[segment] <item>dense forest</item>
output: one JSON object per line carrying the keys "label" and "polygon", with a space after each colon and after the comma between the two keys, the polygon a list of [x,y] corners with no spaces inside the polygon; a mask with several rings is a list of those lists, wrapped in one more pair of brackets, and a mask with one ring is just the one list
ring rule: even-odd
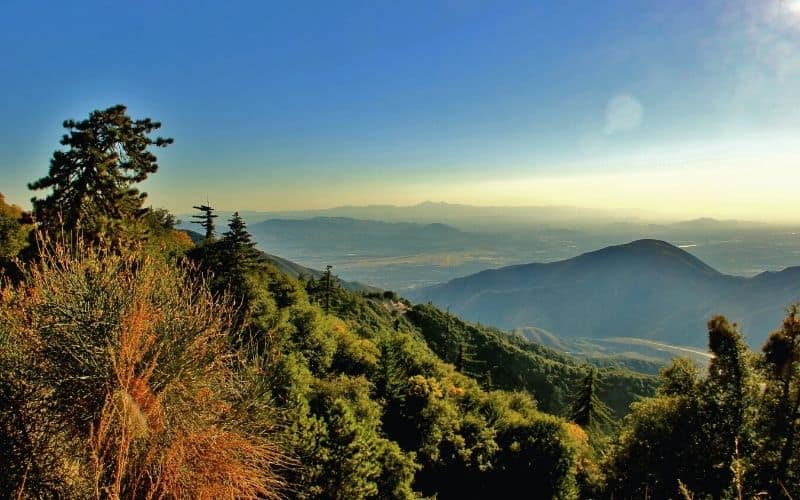
{"label": "dense forest", "polygon": [[238,213],[223,224],[209,203],[195,207],[201,235],[193,240],[168,211],[150,207],[136,186],[158,170],[155,148],[167,147],[173,140],[152,136],[161,125],[149,119],[131,119],[122,105],[64,122],[67,133],[52,158],[48,174],[28,186],[37,193],[30,214],[0,198],[0,374],[0,496],[7,498],[485,498],[800,498],[800,311],[793,307],[759,352],[748,350],[736,325],[721,317],[708,318],[708,346],[714,357],[706,368],[678,358],[654,377],[619,366],[593,365],[500,330],[466,322],[429,304],[413,304],[391,292],[347,290],[329,268],[323,274],[291,276],[274,265],[256,245]]}

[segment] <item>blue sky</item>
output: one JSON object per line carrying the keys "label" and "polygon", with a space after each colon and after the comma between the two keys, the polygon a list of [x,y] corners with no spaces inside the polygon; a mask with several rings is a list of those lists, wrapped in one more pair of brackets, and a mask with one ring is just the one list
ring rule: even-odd
{"label": "blue sky", "polygon": [[290,209],[373,203],[413,204],[427,199],[490,205],[564,204],[619,209],[641,208],[666,216],[710,215],[780,219],[800,207],[786,180],[800,165],[800,0],[625,2],[372,1],[354,2],[48,2],[4,0],[0,26],[0,114],[0,191],[21,204],[31,196],[24,184],[44,174],[66,118],[83,118],[93,109],[124,102],[133,116],[162,120],[164,134],[175,138],[175,144],[159,154],[161,169],[146,185],[152,203],[181,212],[206,196],[221,209]]}

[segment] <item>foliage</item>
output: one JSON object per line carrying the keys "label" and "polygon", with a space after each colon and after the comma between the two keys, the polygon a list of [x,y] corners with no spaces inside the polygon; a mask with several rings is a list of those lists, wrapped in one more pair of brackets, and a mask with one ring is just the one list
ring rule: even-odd
{"label": "foliage", "polygon": [[28,242],[28,234],[30,231],[30,225],[22,223],[23,212],[18,206],[7,204],[1,192],[0,195],[0,262],[15,257],[24,249]]}
{"label": "foliage", "polygon": [[800,497],[800,409],[800,310],[795,304],[790,309],[780,329],[772,333],[763,347],[763,394],[756,421],[756,429],[762,437],[756,440],[756,455],[760,458],[760,462],[753,472],[757,479],[770,494],[777,497],[787,493],[796,498]]}
{"label": "foliage", "polygon": [[678,479],[694,487],[702,480],[702,472],[695,469],[696,458],[699,452],[696,433],[698,413],[695,400],[675,395],[649,399],[632,405],[632,413],[624,420],[624,428],[618,439],[617,447],[607,467],[610,476],[609,489],[615,498],[678,498]]}
{"label": "foliage", "polygon": [[[589,457],[585,442],[567,438],[569,423],[539,413],[531,396],[520,392],[485,391],[473,380],[440,359],[428,347],[416,325],[381,296],[370,298],[332,286],[330,314],[323,312],[325,287],[307,287],[266,265],[264,272],[250,273],[252,290],[266,290],[274,306],[265,310],[262,323],[269,332],[261,349],[273,361],[267,378],[274,401],[282,410],[282,443],[303,466],[288,473],[297,498],[409,498],[418,493],[448,498],[534,481],[545,491],[567,497],[578,494],[579,457]],[[535,474],[530,467],[512,467],[518,445],[525,449],[529,460],[538,463]],[[250,307],[245,296],[242,307]]]}
{"label": "foliage", "polygon": [[31,190],[50,190],[45,198],[32,198],[35,218],[42,230],[51,236],[79,231],[82,237],[92,241],[105,240],[115,243],[138,240],[142,235],[135,223],[148,211],[142,207],[146,194],[133,187],[158,170],[157,158],[148,150],[149,146],[164,147],[172,143],[172,139],[159,137],[154,139],[148,136],[162,125],[147,118],[134,120],[127,115],[125,106],[119,105],[107,109],[93,111],[85,121],[66,120],[62,125],[70,132],[62,137],[61,144],[69,149],[54,151],[48,175],[28,185]]}
{"label": "foliage", "polygon": [[[575,470],[576,446],[560,437],[566,425],[562,420],[541,414],[535,408],[535,403],[527,394],[498,391],[484,392],[473,381],[437,359],[431,351],[412,334],[396,334],[382,343],[382,357],[378,383],[380,392],[385,393],[386,405],[383,420],[387,435],[398,442],[402,448],[415,451],[422,467],[414,484],[426,495],[436,494],[442,498],[454,498],[484,494],[499,488],[504,491],[532,484],[543,491],[568,495],[575,494]],[[527,458],[518,462],[524,451]]]}
{"label": "foliage", "polygon": [[714,317],[708,322],[709,345],[714,357],[709,364],[706,377],[701,379],[696,367],[689,360],[677,360],[661,374],[662,384],[657,396],[632,405],[632,411],[625,419],[622,431],[606,464],[609,472],[608,494],[620,498],[672,498],[690,492],[697,497],[723,498],[765,496],[772,498],[796,497],[800,492],[800,486],[796,472],[800,459],[795,443],[800,429],[798,393],[800,378],[797,307],[792,306],[781,328],[770,336],[761,355],[749,351],[744,344],[741,333],[723,317]]}
{"label": "foliage", "polygon": [[246,295],[251,287],[248,286],[248,276],[264,270],[266,262],[263,253],[257,250],[242,218],[236,211],[230,219],[228,229],[219,240],[208,239],[199,247],[190,253],[190,257],[198,263],[202,269],[212,276],[212,288],[216,293],[229,292],[235,297],[241,297]]}
{"label": "foliage", "polygon": [[570,410],[570,419],[575,423],[586,429],[598,430],[598,429],[614,427],[614,420],[611,409],[598,397],[598,390],[597,371],[593,368],[589,367],[585,369],[586,374],[574,397]]}
{"label": "foliage", "polygon": [[141,222],[147,237],[142,244],[147,254],[155,258],[162,257],[175,263],[195,246],[186,232],[174,228],[179,222],[167,209],[150,207],[143,216]]}
{"label": "foliage", "polygon": [[[238,374],[247,365],[228,344],[229,308],[213,300],[203,283],[180,269],[135,253],[124,256],[86,247],[68,248],[58,245],[43,252],[38,262],[27,266],[24,285],[5,288],[0,306],[2,330],[0,358],[5,373],[1,414],[5,459],[15,464],[4,477],[4,490],[33,496],[57,492],[72,497],[164,497],[277,496],[281,481],[274,471],[283,461],[277,447],[266,437],[270,422],[248,423],[240,397],[248,386]],[[268,405],[267,399],[246,401],[248,405]]]}
{"label": "foliage", "polygon": [[[432,349],[444,360],[459,365],[486,387],[510,390],[525,390],[533,394],[544,411],[566,415],[570,413],[570,397],[584,381],[584,370],[574,359],[542,346],[531,343],[521,337],[508,335],[496,329],[468,323],[429,304],[420,304],[413,307],[408,313],[408,320],[418,328]],[[654,378],[614,367],[597,369],[598,397],[613,410],[616,416],[624,416],[629,405],[639,397],[652,395],[656,386]],[[459,363],[459,359],[463,359],[464,348],[473,362]]]}

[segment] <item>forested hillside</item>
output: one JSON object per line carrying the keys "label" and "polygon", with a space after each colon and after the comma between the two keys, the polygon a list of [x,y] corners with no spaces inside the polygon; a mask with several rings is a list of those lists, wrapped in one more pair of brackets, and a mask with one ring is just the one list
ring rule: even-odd
{"label": "forested hillside", "polygon": [[747,349],[737,328],[722,317],[710,318],[706,331],[713,358],[704,377],[693,363],[677,359],[656,378],[621,369],[582,365],[569,356],[495,329],[468,323],[429,304],[414,305],[390,292],[352,292],[342,287],[329,268],[321,276],[298,279],[276,268],[257,247],[237,212],[217,231],[212,207],[206,204],[197,217],[205,233],[195,245],[167,211],[148,208],[136,185],[158,169],[153,149],[169,145],[172,140],[150,137],[161,125],[148,119],[132,120],[123,105],[93,112],[86,120],[65,122],[64,149],[55,151],[48,174],[29,187],[46,193],[34,199],[32,214],[0,206],[4,273],[0,299],[0,496],[14,498],[483,498],[664,498],[797,497],[800,493],[800,314],[793,308],[759,354]]}

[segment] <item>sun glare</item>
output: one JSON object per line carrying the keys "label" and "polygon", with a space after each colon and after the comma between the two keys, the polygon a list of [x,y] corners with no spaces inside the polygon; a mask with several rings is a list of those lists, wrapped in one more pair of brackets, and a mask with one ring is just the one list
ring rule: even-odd
{"label": "sun glare", "polygon": [[790,17],[790,21],[794,24],[800,26],[800,0],[785,0],[781,3],[783,3],[785,9]]}

